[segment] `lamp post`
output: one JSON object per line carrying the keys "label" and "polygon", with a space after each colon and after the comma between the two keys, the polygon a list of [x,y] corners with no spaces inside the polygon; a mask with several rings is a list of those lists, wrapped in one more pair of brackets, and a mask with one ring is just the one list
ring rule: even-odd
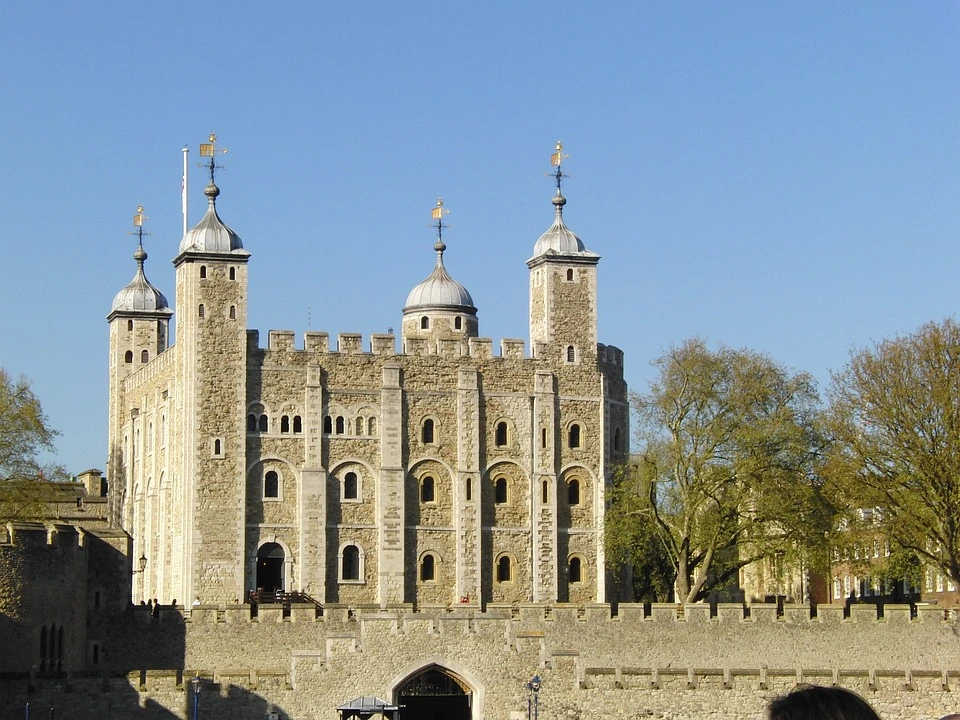
{"label": "lamp post", "polygon": [[195,675],[190,682],[193,692],[193,697],[194,701],[193,706],[193,720],[198,720],[198,709],[199,697],[201,686],[201,680],[199,675]]}
{"label": "lamp post", "polygon": [[[527,684],[528,694],[528,720],[538,720],[538,694],[541,687],[541,680],[539,675],[535,675]],[[531,713],[531,694],[532,696],[532,716]]]}

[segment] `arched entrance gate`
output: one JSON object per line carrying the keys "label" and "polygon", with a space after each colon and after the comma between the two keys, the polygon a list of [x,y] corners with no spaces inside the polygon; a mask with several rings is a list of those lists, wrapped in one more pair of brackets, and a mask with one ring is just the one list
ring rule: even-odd
{"label": "arched entrance gate", "polygon": [[471,720],[472,694],[468,686],[460,679],[440,666],[432,665],[424,669],[404,682],[395,692],[396,704],[400,707],[400,720]]}
{"label": "arched entrance gate", "polygon": [[278,543],[266,543],[259,550],[257,554],[256,573],[256,588],[270,593],[280,592],[284,591],[284,579],[283,575],[285,558],[284,549]]}

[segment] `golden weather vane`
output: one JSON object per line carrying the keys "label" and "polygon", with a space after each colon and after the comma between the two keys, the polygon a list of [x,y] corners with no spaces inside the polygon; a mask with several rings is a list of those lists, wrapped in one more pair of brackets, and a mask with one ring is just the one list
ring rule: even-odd
{"label": "golden weather vane", "polygon": [[223,166],[216,163],[214,158],[218,154],[226,154],[229,150],[225,148],[218,148],[216,145],[217,141],[217,137],[215,133],[211,132],[209,136],[209,143],[200,143],[200,157],[210,157],[209,163],[201,163],[197,166],[201,167],[208,166],[210,173],[210,182],[214,183],[214,173],[217,168],[223,169]]}
{"label": "golden weather vane", "polygon": [[436,228],[438,232],[438,242],[442,242],[442,231],[445,226],[443,222],[443,217],[449,214],[450,211],[444,207],[444,202],[442,197],[438,197],[435,205],[432,210],[431,215],[432,219],[438,221],[432,227]]}
{"label": "golden weather vane", "polygon": [[131,235],[136,235],[138,238],[140,247],[142,248],[142,239],[144,235],[149,235],[149,233],[145,233],[143,229],[143,224],[148,218],[144,213],[144,208],[142,204],[139,204],[136,213],[133,217],[133,224],[136,230],[129,233]]}
{"label": "golden weather vane", "polygon": [[570,156],[563,152],[563,146],[562,141],[558,140],[555,147],[555,151],[550,155],[551,166],[556,168],[555,172],[547,173],[547,177],[554,177],[556,182],[557,190],[557,196],[561,195],[561,187],[562,179],[570,176],[562,171],[562,162]]}

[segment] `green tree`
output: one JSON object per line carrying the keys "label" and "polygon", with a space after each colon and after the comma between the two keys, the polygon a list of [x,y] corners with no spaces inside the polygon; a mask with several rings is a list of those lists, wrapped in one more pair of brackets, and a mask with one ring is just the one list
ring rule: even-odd
{"label": "green tree", "polygon": [[813,551],[823,545],[824,529],[830,526],[829,509],[823,500],[817,471],[824,444],[817,420],[819,400],[813,380],[807,374],[792,374],[766,356],[747,350],[709,349],[701,339],[690,339],[653,362],[660,374],[646,394],[632,396],[645,467],[650,479],[649,499],[641,513],[650,519],[654,532],[673,568],[677,601],[686,603],[702,599],[713,589],[725,587],[744,566],[768,556],[789,559],[804,555],[809,563]]}
{"label": "green tree", "polygon": [[641,462],[634,465],[619,467],[615,473],[607,498],[611,502],[606,514],[605,535],[607,561],[623,581],[629,580],[634,601],[666,602],[672,599],[675,576],[671,562],[658,538],[651,510],[651,476],[647,463]]}
{"label": "green tree", "polygon": [[67,476],[63,468],[54,464],[44,463],[38,457],[43,451],[53,451],[53,443],[58,433],[49,427],[48,421],[42,410],[39,400],[31,390],[29,382],[24,376],[14,380],[4,369],[0,367],[0,519],[38,516],[42,509],[36,481],[44,479],[55,480],[64,480]]}
{"label": "green tree", "polygon": [[876,568],[881,574],[898,575],[904,557],[918,559],[960,584],[960,325],[950,318],[941,323],[928,323],[912,334],[885,341],[854,352],[848,365],[833,377],[830,394],[829,426],[836,442],[829,467],[830,490],[837,506],[848,509],[842,523],[846,536],[856,542],[882,535],[890,544],[891,560]]}

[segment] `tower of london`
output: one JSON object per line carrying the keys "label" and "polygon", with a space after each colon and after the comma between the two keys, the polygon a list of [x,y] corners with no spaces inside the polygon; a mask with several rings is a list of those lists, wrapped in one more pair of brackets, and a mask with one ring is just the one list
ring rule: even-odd
{"label": "tower of london", "polygon": [[220,194],[211,161],[206,214],[181,240],[175,256],[176,286],[173,305],[146,279],[143,245],[135,251],[136,275],[116,296],[110,313],[109,478],[116,522],[133,536],[133,557],[147,560],[133,583],[133,599],[226,604],[244,601],[253,591],[303,594],[319,602],[358,605],[484,605],[488,603],[605,602],[609,583],[603,548],[604,495],[614,468],[628,457],[629,418],[622,351],[597,339],[597,273],[599,258],[564,222],[559,148],[552,224],[529,247],[529,342],[506,338],[497,345],[480,335],[480,308],[446,269],[442,200],[434,210],[435,244],[419,239],[426,278],[411,288],[403,308],[384,308],[385,317],[402,312],[400,337],[307,331],[299,343],[292,331],[270,330],[264,343],[258,330],[247,329],[248,268],[256,257],[219,215]]}

